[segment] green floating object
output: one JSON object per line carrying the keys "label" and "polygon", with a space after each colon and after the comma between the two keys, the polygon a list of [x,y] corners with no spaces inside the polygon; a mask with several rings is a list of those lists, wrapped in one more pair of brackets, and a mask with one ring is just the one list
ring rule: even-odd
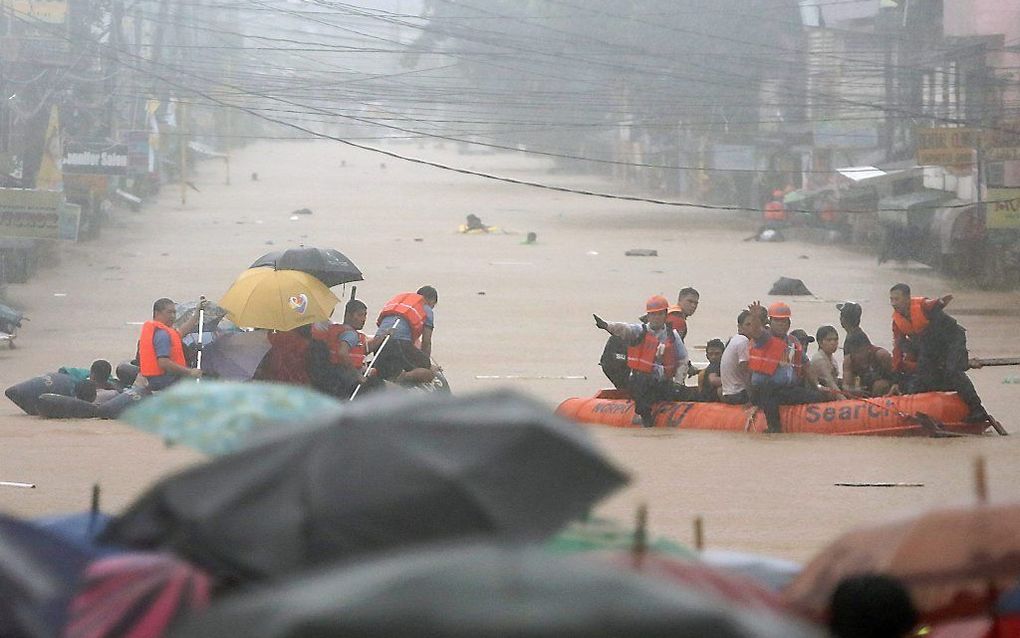
{"label": "green floating object", "polygon": [[[546,543],[546,547],[554,553],[571,554],[598,551],[628,551],[632,549],[634,541],[634,530],[611,519],[599,518],[591,519],[572,523]],[[688,547],[667,538],[659,537],[648,539],[646,551],[684,558],[695,559],[698,555]]]}

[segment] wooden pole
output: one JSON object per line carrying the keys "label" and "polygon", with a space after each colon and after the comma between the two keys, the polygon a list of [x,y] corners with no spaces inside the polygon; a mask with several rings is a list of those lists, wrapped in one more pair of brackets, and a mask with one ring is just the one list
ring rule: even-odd
{"label": "wooden pole", "polygon": [[647,504],[642,503],[637,508],[635,516],[635,529],[633,537],[632,550],[632,554],[635,559],[639,559],[643,557],[647,551],[648,542],[647,527],[648,511]]}
{"label": "wooden pole", "polygon": [[1009,366],[1020,365],[1020,357],[1000,357],[996,358],[977,358],[973,359],[974,362],[979,363],[982,367],[1001,366]]}
{"label": "wooden pole", "polygon": [[975,460],[974,469],[975,491],[978,503],[983,505],[988,503],[988,495],[986,471],[986,462],[984,456],[978,456]]}

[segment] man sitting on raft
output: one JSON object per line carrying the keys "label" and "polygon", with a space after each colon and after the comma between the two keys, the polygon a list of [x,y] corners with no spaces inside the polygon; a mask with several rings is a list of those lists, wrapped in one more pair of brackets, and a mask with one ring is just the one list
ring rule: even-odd
{"label": "man sitting on raft", "polygon": [[[157,391],[165,388],[184,377],[198,378],[202,376],[202,370],[187,367],[181,335],[172,326],[176,317],[176,303],[170,299],[162,297],[153,304],[153,319],[143,324],[139,341],[138,350],[139,373],[147,381],[149,390]],[[197,325],[199,313],[197,311],[180,327],[184,334],[190,333]],[[201,309],[205,302],[203,299],[196,310]]]}
{"label": "man sitting on raft", "polygon": [[654,427],[652,405],[656,402],[676,399],[685,380],[689,362],[688,354],[678,332],[666,320],[669,304],[665,297],[656,294],[646,302],[646,323],[607,322],[593,314],[597,327],[621,338],[627,345],[627,364],[630,371],[627,388],[635,405],[635,411],[645,427]]}
{"label": "man sitting on raft", "polygon": [[765,412],[768,432],[776,433],[782,431],[779,410],[780,405],[792,405],[828,401],[834,398],[844,398],[838,390],[822,388],[810,366],[801,342],[789,334],[791,322],[791,311],[787,304],[780,302],[773,303],[768,307],[769,327],[761,325],[761,305],[756,301],[748,307],[750,324],[748,335],[750,339],[750,347],[748,368],[751,372],[751,400]]}

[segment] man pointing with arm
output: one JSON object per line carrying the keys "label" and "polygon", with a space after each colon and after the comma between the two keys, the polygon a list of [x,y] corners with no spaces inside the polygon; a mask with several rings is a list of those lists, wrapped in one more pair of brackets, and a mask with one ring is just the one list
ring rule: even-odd
{"label": "man pointing with arm", "polygon": [[664,296],[656,295],[646,301],[646,323],[607,322],[594,314],[595,326],[623,339],[627,346],[627,363],[630,373],[627,386],[635,405],[635,411],[647,428],[655,426],[651,408],[655,402],[673,400],[685,377],[689,363],[688,354],[678,332],[665,320],[670,305]]}

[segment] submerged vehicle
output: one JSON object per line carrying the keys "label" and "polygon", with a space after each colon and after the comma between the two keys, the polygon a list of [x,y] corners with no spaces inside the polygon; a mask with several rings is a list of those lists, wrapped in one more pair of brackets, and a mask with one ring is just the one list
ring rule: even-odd
{"label": "submerged vehicle", "polygon": [[[919,394],[869,398],[851,398],[831,402],[784,406],[780,410],[783,433],[903,436],[946,436],[983,433],[992,424],[988,422],[971,423],[965,421],[969,408],[955,392],[928,392]],[[675,401],[658,403],[653,407],[654,427],[663,428],[766,432],[765,414],[757,406]],[[634,404],[627,393],[621,390],[601,390],[592,397],[568,398],[557,407],[557,414],[579,422],[627,428],[643,428],[634,410]]]}

